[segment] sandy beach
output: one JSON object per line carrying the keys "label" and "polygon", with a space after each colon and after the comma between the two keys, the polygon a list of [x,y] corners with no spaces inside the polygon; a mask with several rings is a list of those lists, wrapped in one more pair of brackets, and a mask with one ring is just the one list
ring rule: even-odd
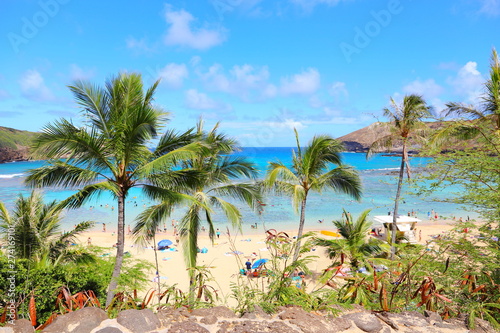
{"label": "sandy beach", "polygon": [[[209,239],[208,232],[201,232],[199,240],[199,249],[206,248],[208,253],[198,253],[198,266],[206,265],[211,267],[211,273],[215,281],[208,283],[218,290],[219,295],[229,303],[230,287],[232,282],[236,282],[239,270],[244,267],[244,263],[249,259],[269,258],[269,254],[265,244],[265,232],[262,227],[243,234],[232,234],[228,235],[226,230],[221,230],[220,238],[216,239],[213,244]],[[186,270],[181,245],[177,247],[173,246],[177,251],[158,251],[160,280],[163,286],[170,286],[176,284],[183,292],[188,290],[188,274]],[[417,239],[421,245],[433,239],[432,236],[443,235],[453,228],[455,221],[445,220],[425,221],[417,223]],[[105,254],[114,255],[116,250],[113,246],[116,242],[116,227],[108,226],[106,232],[90,232],[82,234],[79,238],[79,243],[87,247],[88,238],[91,237],[91,244],[105,248]],[[133,258],[144,259],[154,263],[154,251],[151,246],[146,248],[133,243],[132,236],[126,234],[125,243],[125,251],[129,252]],[[321,273],[331,262],[320,248],[310,254],[319,257],[308,266],[313,273]],[[164,239],[169,239],[175,244],[175,238],[172,227],[168,231],[157,233],[157,241]],[[323,225],[318,224],[318,228],[310,228],[306,231],[333,230],[333,226],[327,223]],[[149,274],[151,285],[144,289],[156,288],[154,269]],[[286,232],[291,236],[296,236],[296,230],[280,230]],[[422,231],[420,241],[418,234]]]}

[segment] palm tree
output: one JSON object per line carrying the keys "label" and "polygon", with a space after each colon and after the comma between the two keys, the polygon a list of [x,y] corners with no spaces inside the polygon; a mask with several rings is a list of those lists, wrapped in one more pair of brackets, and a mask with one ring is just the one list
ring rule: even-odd
{"label": "palm tree", "polygon": [[[261,198],[259,187],[253,183],[232,181],[243,178],[254,179],[257,175],[257,171],[252,163],[248,162],[245,158],[229,156],[238,149],[236,141],[218,132],[218,123],[207,133],[203,128],[204,122],[200,120],[197,125],[196,136],[209,150],[190,159],[185,160],[182,164],[183,170],[190,170],[202,174],[201,181],[184,192],[191,197],[187,202],[187,209],[179,227],[180,238],[182,242],[185,261],[190,273],[190,286],[194,289],[194,276],[197,259],[198,247],[198,234],[204,220],[208,225],[209,235],[212,242],[216,234],[212,215],[216,210],[220,210],[234,227],[241,228],[242,218],[239,209],[224,198],[236,199],[243,202],[253,209],[258,209]],[[153,239],[155,232],[162,221],[170,215],[173,206],[171,200],[165,200],[157,205],[150,207],[141,214],[134,229],[134,234],[141,234],[149,239]]]}
{"label": "palm tree", "polygon": [[405,168],[409,179],[411,176],[408,154],[408,145],[411,141],[416,142],[424,140],[427,132],[427,127],[421,119],[430,117],[432,108],[426,104],[422,96],[413,94],[405,96],[401,105],[398,105],[391,97],[391,106],[384,109],[384,116],[389,118],[389,122],[382,125],[389,129],[390,133],[378,139],[371,144],[366,156],[369,158],[375,153],[384,150],[391,150],[395,145],[402,146],[402,155],[394,209],[391,237],[391,260],[394,259],[397,225],[398,210]]}
{"label": "palm tree", "polygon": [[352,217],[344,211],[345,219],[332,221],[334,225],[338,230],[343,239],[332,239],[314,238],[313,243],[316,245],[325,247],[328,255],[330,259],[334,259],[339,258],[341,264],[343,264],[346,257],[354,269],[360,268],[360,264],[363,264],[367,258],[382,254],[386,251],[385,250],[383,242],[368,236],[370,230],[372,225],[367,219],[370,210],[365,210],[354,223]]}
{"label": "palm tree", "polygon": [[81,108],[85,117],[85,124],[79,128],[70,121],[62,119],[46,126],[37,140],[34,149],[34,155],[49,159],[46,166],[32,170],[26,180],[27,184],[34,187],[52,186],[81,188],[61,204],[69,208],[81,207],[86,202],[104,192],[110,193],[118,201],[117,238],[117,248],[115,264],[108,290],[106,305],[110,304],[117,286],[123,260],[124,242],[125,201],[132,187],[141,187],[145,195],[152,200],[161,200],[167,197],[173,199],[183,197],[174,189],[197,180],[194,173],[182,171],[172,171],[172,167],[180,159],[190,157],[199,152],[199,145],[186,143],[193,141],[190,131],[180,134],[170,130],[161,137],[156,148],[152,151],[148,148],[149,141],[157,137],[162,124],[167,120],[167,114],[154,104],[154,96],[159,80],[144,92],[141,74],[122,73],[106,82],[106,87],[95,86],[87,82],[79,81],[69,87]]}
{"label": "palm tree", "polygon": [[300,145],[298,132],[294,129],[297,145],[297,151],[292,151],[292,166],[288,167],[281,162],[270,162],[264,184],[266,188],[275,190],[276,192],[291,196],[294,209],[298,212],[300,204],[300,217],[298,235],[298,242],[294,252],[293,262],[298,259],[300,248],[300,242],[303,232],[305,220],[307,197],[310,191],[315,191],[320,192],[327,187],[338,192],[347,194],[358,201],[361,196],[361,183],[358,173],[350,167],[342,164],[342,158],[340,153],[343,148],[340,142],[327,135],[322,135],[313,137],[308,146],[303,149]]}
{"label": "palm tree", "polygon": [[14,210],[10,214],[4,204],[0,201],[0,229],[7,244],[14,242],[13,250],[16,258],[21,259],[30,259],[36,266],[40,267],[49,265],[53,266],[73,261],[82,262],[92,261],[92,256],[85,252],[76,251],[71,249],[70,245],[76,241],[76,236],[89,229],[93,226],[93,222],[88,221],[79,223],[74,229],[68,232],[61,232],[61,215],[63,208],[55,201],[44,203],[43,197],[40,193],[32,191],[29,197],[26,198],[21,195],[16,199]]}

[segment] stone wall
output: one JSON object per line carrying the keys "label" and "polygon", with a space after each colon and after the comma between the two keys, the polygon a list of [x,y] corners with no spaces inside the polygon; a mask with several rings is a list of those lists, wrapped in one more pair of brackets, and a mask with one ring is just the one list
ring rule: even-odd
{"label": "stone wall", "polygon": [[[468,329],[464,319],[442,320],[438,314],[428,311],[423,314],[416,312],[407,312],[398,314],[369,312],[360,307],[356,307],[352,310],[344,311],[341,315],[334,317],[325,313],[308,313],[297,307],[282,307],[276,314],[268,315],[258,308],[253,312],[238,316],[228,308],[222,307],[216,307],[208,309],[196,309],[190,312],[184,308],[177,309],[171,308],[161,310],[155,314],[150,309],[140,310],[127,310],[120,312],[116,319],[109,319],[103,310],[90,307],[57,317],[55,321],[45,328],[42,332],[49,333],[205,333],[258,333],[265,332],[288,333],[334,333],[338,332],[349,333],[363,332],[384,333],[420,333],[435,333],[442,332],[456,333],[469,332],[473,333],[496,332],[486,321],[478,319],[476,328],[472,330]],[[21,319],[0,329],[0,333],[16,333],[35,332],[27,319]]]}

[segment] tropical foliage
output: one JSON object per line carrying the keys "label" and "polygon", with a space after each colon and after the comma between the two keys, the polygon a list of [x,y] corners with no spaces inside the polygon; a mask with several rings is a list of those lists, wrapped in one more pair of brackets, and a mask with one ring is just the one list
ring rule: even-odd
{"label": "tropical foliage", "polygon": [[172,166],[180,159],[193,156],[199,149],[197,144],[185,145],[193,139],[190,133],[177,134],[173,131],[168,131],[159,139],[158,144],[152,152],[149,148],[149,141],[157,137],[160,127],[167,119],[167,113],[154,105],[154,95],[159,82],[155,83],[145,91],[140,74],[129,74],[123,73],[108,80],[105,87],[99,87],[87,82],[80,81],[69,87],[81,108],[84,118],[84,125],[79,127],[65,118],[45,126],[34,147],[34,155],[49,158],[46,166],[32,170],[26,181],[28,185],[37,187],[54,186],[79,188],[78,192],[67,199],[63,203],[65,207],[74,208],[80,207],[86,202],[104,192],[109,192],[118,202],[116,265],[109,286],[106,304],[110,303],[116,289],[123,259],[124,242],[125,202],[131,188],[140,186],[149,199],[154,200],[182,198],[175,190],[176,185],[196,181],[194,175],[190,172],[172,170]]}
{"label": "tropical foliage", "polygon": [[[64,305],[57,306],[58,294],[62,287],[71,293],[84,293],[89,291],[96,296],[102,307],[106,299],[106,289],[113,270],[114,262],[108,255],[101,258],[102,252],[96,252],[95,262],[91,264],[68,263],[64,265],[39,267],[33,267],[32,262],[26,259],[15,260],[13,264],[6,256],[0,255],[0,314],[13,299],[17,317],[33,319],[33,312],[29,305],[32,295],[36,305],[36,322],[40,324],[45,323],[53,313],[62,314],[68,311],[64,309]],[[150,263],[125,259],[123,267],[123,271],[118,284],[121,289],[131,290],[137,288],[142,290],[148,281],[145,272],[151,268]],[[15,289],[11,290],[13,277],[15,281]]]}
{"label": "tropical foliage", "polygon": [[406,95],[400,105],[392,98],[390,107],[384,109],[384,116],[388,118],[389,122],[384,124],[390,129],[390,134],[383,136],[372,143],[367,153],[367,158],[371,157],[373,154],[382,150],[389,150],[393,149],[395,145],[401,146],[402,150],[402,155],[393,215],[391,247],[391,259],[394,259],[397,230],[397,217],[399,214],[399,205],[405,168],[408,178],[412,177],[409,162],[408,150],[410,142],[417,143],[424,141],[428,131],[422,120],[431,116],[431,107],[428,106],[422,96],[411,94],[413,95]]}
{"label": "tropical foliage", "polygon": [[361,182],[358,174],[352,167],[342,164],[341,152],[343,148],[340,142],[327,135],[314,136],[307,147],[301,148],[298,133],[295,129],[295,135],[297,146],[297,150],[292,151],[292,166],[287,166],[280,162],[270,162],[264,183],[265,187],[274,191],[291,197],[293,206],[296,212],[300,211],[300,216],[298,234],[299,243],[293,257],[294,261],[298,259],[301,239],[303,232],[306,214],[307,197],[310,191],[320,192],[328,188],[337,192],[346,194],[357,200],[361,198]]}
{"label": "tropical foliage", "polygon": [[362,267],[372,267],[368,260],[378,256],[382,256],[388,252],[387,244],[379,240],[369,236],[371,228],[371,222],[367,221],[370,210],[366,210],[353,222],[351,215],[344,211],[344,219],[332,221],[342,238],[334,239],[314,238],[314,244],[325,248],[329,258],[333,260],[332,266],[343,265],[347,260],[354,271]]}
{"label": "tropical foliage", "polygon": [[[35,154],[51,157],[46,166],[32,171],[26,182],[34,187],[55,186],[79,188],[78,192],[60,204],[54,202],[44,203],[40,194],[34,192],[27,198],[20,196],[11,213],[0,203],[0,228],[7,236],[5,254],[0,255],[0,305],[5,313],[10,296],[12,272],[16,272],[15,297],[16,314],[30,319],[35,327],[55,313],[64,313],[89,304],[99,306],[106,297],[108,314],[113,315],[121,309],[146,307],[157,295],[156,309],[171,306],[205,307],[219,304],[222,300],[210,274],[210,267],[197,265],[198,234],[204,222],[213,240],[219,213],[237,228],[243,221],[235,201],[240,201],[255,209],[259,208],[260,192],[255,180],[256,170],[250,162],[230,155],[237,149],[237,142],[219,132],[218,125],[206,132],[201,121],[196,128],[182,133],[167,130],[153,150],[149,148],[149,140],[157,138],[167,114],[153,104],[157,83],[145,91],[139,74],[123,74],[110,80],[104,89],[81,81],[70,87],[85,116],[84,126],[79,127],[64,119],[46,126],[35,146]],[[398,260],[384,260],[388,245],[367,237],[370,227],[365,210],[355,222],[346,211],[343,219],[333,222],[343,238],[332,240],[321,239],[303,231],[305,222],[308,192],[329,189],[360,199],[361,185],[357,172],[342,164],[340,143],[327,135],[315,136],[307,147],[301,147],[296,130],[297,149],[292,152],[292,166],[271,162],[264,182],[265,188],[290,196],[296,212],[300,212],[298,238],[293,239],[283,232],[268,229],[266,243],[269,257],[257,279],[239,274],[232,289],[237,311],[243,313],[259,305],[268,313],[286,305],[298,305],[307,310],[335,312],[336,305],[360,304],[376,311],[437,311],[444,319],[465,314],[472,330],[478,317],[486,320],[500,330],[500,252],[499,239],[500,165],[498,161],[500,142],[500,68],[497,53],[493,51],[490,77],[485,84],[485,94],[478,108],[457,103],[448,103],[447,114],[463,117],[434,136],[434,149],[445,140],[475,138],[480,144],[478,149],[451,152],[437,157],[433,167],[440,175],[437,182],[424,184],[430,189],[450,183],[461,185],[466,190],[459,198],[460,202],[475,204],[490,223],[458,225],[454,231],[425,245],[398,244]],[[189,293],[184,293],[174,285],[139,298],[136,290],[147,285],[146,272],[152,269],[151,265],[123,258],[124,223],[125,217],[124,203],[131,187],[142,187],[144,194],[156,204],[140,214],[133,233],[142,240],[156,242],[155,235],[160,223],[180,204],[187,210],[179,226],[191,282]],[[116,259],[106,253],[87,253],[97,262],[85,266],[75,259],[86,257],[70,245],[76,235],[90,226],[91,222],[84,222],[68,233],[60,233],[60,213],[64,207],[78,207],[103,192],[110,192],[118,201],[118,246]],[[368,153],[401,146],[402,156],[394,213],[396,220],[404,173],[410,176],[408,145],[426,137],[421,120],[431,114],[422,96],[408,95],[399,106],[393,99],[384,113],[389,119],[390,134],[376,141]],[[330,266],[314,271],[310,269],[316,246],[324,247],[332,261]],[[350,273],[340,276],[342,266],[348,262],[352,269]],[[397,247],[393,238],[391,252],[393,256]],[[14,264],[9,260],[10,250],[16,258]],[[125,290],[112,297],[117,287]]]}
{"label": "tropical foliage", "polygon": [[29,197],[19,196],[16,201],[13,211],[9,212],[4,204],[0,201],[0,231],[5,241],[12,256],[19,259],[29,259],[36,267],[53,266],[73,262],[88,263],[94,260],[93,256],[88,252],[80,247],[72,247],[76,240],[76,236],[91,228],[94,223],[89,221],[79,223],[73,230],[66,232],[61,231],[61,223],[63,208],[55,201],[44,203],[42,193],[32,191]]}
{"label": "tropical foliage", "polygon": [[[484,84],[484,91],[477,106],[460,103],[448,103],[445,115],[449,117],[453,117],[446,127],[434,133],[428,153],[434,153],[445,148],[447,150],[437,155],[428,168],[433,171],[426,176],[426,186],[421,188],[422,192],[444,186],[457,185],[453,201],[469,205],[485,218],[492,222],[498,221],[500,217],[500,164],[498,157],[500,153],[500,63],[497,52],[493,49],[491,60],[489,77]],[[460,150],[449,150],[450,143],[457,145]],[[471,148],[469,139],[474,139],[476,147]]]}
{"label": "tropical foliage", "polygon": [[[198,250],[198,235],[204,221],[208,226],[209,236],[213,240],[216,234],[214,225],[213,214],[218,211],[223,214],[232,225],[237,228],[241,227],[241,214],[236,206],[226,199],[240,200],[253,209],[257,208],[261,199],[259,187],[254,183],[233,181],[240,178],[251,179],[256,178],[257,172],[253,164],[243,158],[230,156],[238,149],[237,142],[223,134],[218,132],[218,123],[209,131],[204,130],[201,119],[196,128],[194,139],[208,149],[192,158],[186,159],[180,164],[181,169],[195,173],[199,175],[199,181],[193,185],[186,183],[182,190],[190,199],[184,202],[187,206],[185,214],[182,218],[179,231],[184,250],[185,261],[190,273],[191,285],[194,285],[196,261]],[[161,222],[169,216],[175,203],[169,198],[145,210],[138,218],[134,233],[142,237],[152,239]]]}

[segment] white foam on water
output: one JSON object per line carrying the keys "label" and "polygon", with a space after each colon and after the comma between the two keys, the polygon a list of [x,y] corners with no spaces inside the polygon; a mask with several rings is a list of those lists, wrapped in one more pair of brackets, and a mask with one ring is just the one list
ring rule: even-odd
{"label": "white foam on water", "polygon": [[25,175],[22,173],[17,173],[15,174],[0,174],[0,179],[9,179],[17,177],[21,177]]}

